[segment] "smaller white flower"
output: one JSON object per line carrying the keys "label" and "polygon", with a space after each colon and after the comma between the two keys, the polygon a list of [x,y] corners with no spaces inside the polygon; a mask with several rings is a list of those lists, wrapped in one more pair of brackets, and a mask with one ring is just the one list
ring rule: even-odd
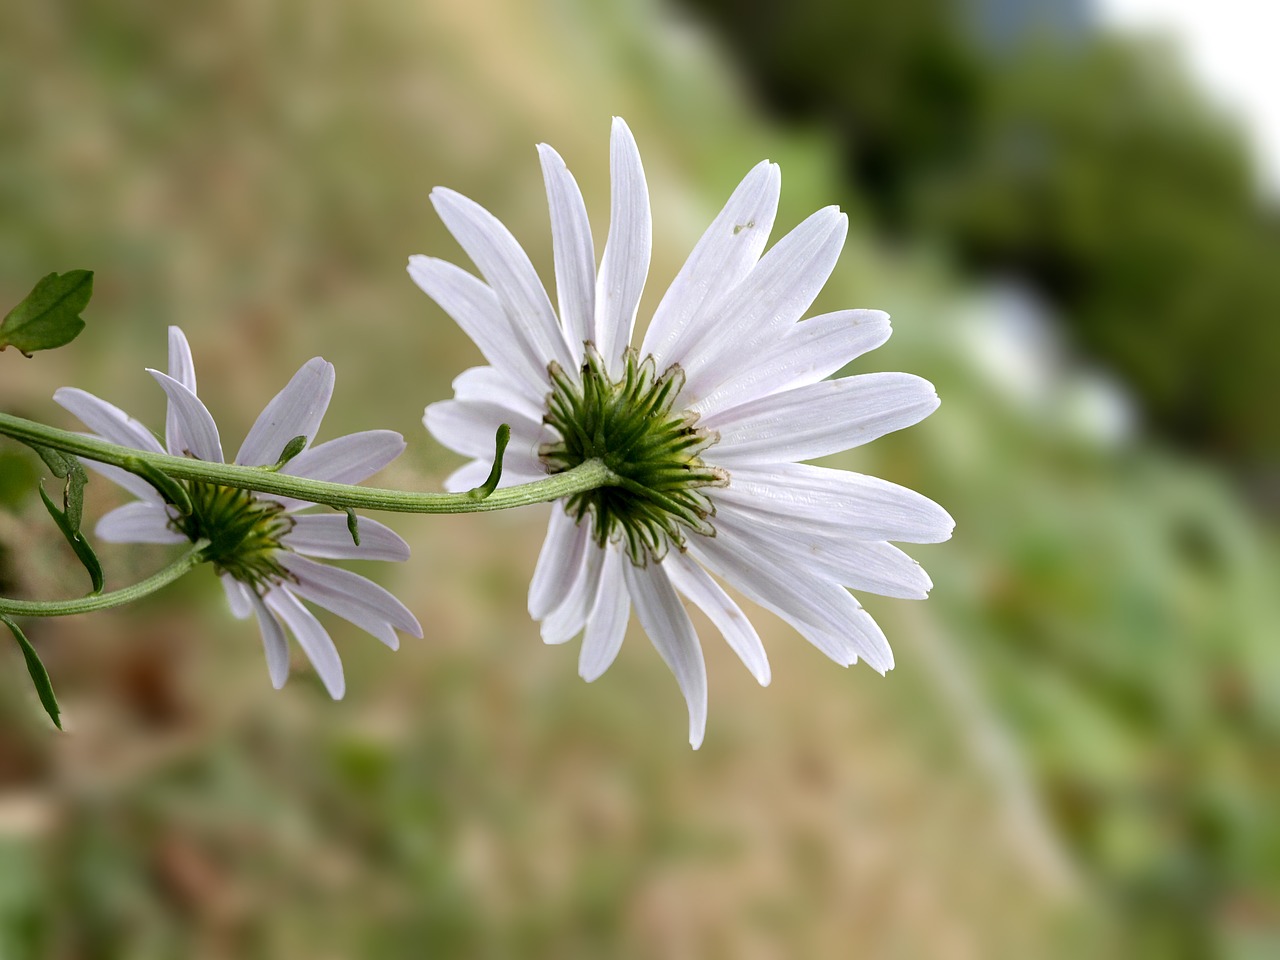
{"label": "smaller white flower", "polygon": [[[96,536],[107,542],[164,543],[209,540],[208,558],[218,572],[234,615],[242,619],[256,613],[273,687],[281,688],[288,676],[289,658],[285,629],[294,635],[334,700],[342,697],[346,688],[341,660],[328,632],[299,598],[309,600],[363,629],[393,649],[399,648],[397,629],[422,638],[422,629],[413,614],[392,594],[366,578],[309,558],[405,561],[410,547],[386,525],[364,518],[359,519],[360,546],[353,543],[345,515],[299,513],[314,504],[210,483],[184,481],[193,508],[189,516],[178,513],[144,479],[114,466],[87,461],[86,465],[139,498],[106,514],[96,526]],[[261,413],[235,456],[236,465],[273,466],[291,439],[305,435],[308,444],[280,472],[301,477],[343,483],[360,483],[395,459],[406,447],[403,438],[393,431],[373,429],[310,446],[331,399],[335,378],[333,365],[318,357],[307,362]],[[85,391],[64,386],[53,398],[104,440],[148,452],[184,456],[215,463],[225,462],[216,423],[196,393],[196,379],[189,345],[181,329],[169,327],[169,373],[147,369],[168,395],[165,448],[145,426],[113,405]]]}

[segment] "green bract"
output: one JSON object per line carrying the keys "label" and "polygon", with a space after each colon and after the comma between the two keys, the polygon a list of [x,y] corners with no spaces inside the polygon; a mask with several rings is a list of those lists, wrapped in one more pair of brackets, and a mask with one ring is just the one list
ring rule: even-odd
{"label": "green bract", "polygon": [[279,583],[290,576],[276,559],[284,548],[280,540],[294,528],[294,519],[285,513],[283,504],[272,500],[258,498],[250,491],[233,487],[195,482],[187,485],[192,511],[170,520],[170,526],[193,541],[204,539],[210,542],[204,554],[219,573],[225,573],[261,594],[271,585]]}
{"label": "green bract", "polygon": [[567,499],[566,510],[580,523],[590,513],[596,542],[602,547],[611,540],[623,542],[632,562],[641,567],[651,558],[661,559],[671,544],[684,546],[683,527],[710,536],[715,532],[709,521],[715,509],[700,488],[728,484],[726,471],[706,465],[698,455],[718,440],[718,434],[696,428],[697,414],[672,408],[684,382],[684,372],[675,364],[658,376],[652,355],[642,360],[631,348],[624,353],[622,378],[613,381],[594,345],[588,344],[578,380],[553,362],[548,367],[553,387],[544,421],[558,431],[563,440],[542,445],[538,454],[551,473],[565,472],[593,458],[602,461],[617,477],[615,484],[576,494]]}

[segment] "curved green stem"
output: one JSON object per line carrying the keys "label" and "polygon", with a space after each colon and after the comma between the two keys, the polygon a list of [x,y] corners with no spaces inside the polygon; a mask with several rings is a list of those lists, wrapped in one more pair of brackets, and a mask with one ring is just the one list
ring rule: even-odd
{"label": "curved green stem", "polygon": [[204,561],[202,553],[209,541],[200,540],[185,554],[150,577],[128,587],[106,593],[71,600],[49,601],[28,601],[0,598],[0,614],[28,617],[45,617],[64,616],[97,611],[127,604],[159,590],[176,580]]}
{"label": "curved green stem", "polygon": [[0,412],[0,433],[24,442],[47,447],[142,474],[149,468],[174,478],[253,490],[334,507],[412,513],[457,513],[488,512],[558,499],[616,483],[618,477],[600,460],[589,460],[570,470],[534,482],[498,489],[479,500],[473,494],[424,493],[365,487],[302,478],[257,467],[213,463],[192,458],[146,452],[48,426]]}

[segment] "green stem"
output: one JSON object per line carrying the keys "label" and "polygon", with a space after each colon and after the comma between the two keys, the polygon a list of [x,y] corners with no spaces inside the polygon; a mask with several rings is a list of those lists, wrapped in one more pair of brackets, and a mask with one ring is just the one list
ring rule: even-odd
{"label": "green stem", "polygon": [[138,474],[147,465],[170,477],[252,490],[336,507],[411,513],[458,513],[487,512],[550,501],[615,483],[618,477],[599,460],[589,460],[570,470],[537,481],[495,490],[482,500],[470,494],[423,493],[356,486],[302,478],[257,467],[206,462],[192,458],[146,452],[48,426],[0,412],[0,433],[25,442],[52,448],[84,458],[114,465]]}
{"label": "green stem", "polygon": [[204,561],[202,554],[209,541],[200,540],[184,555],[152,576],[134,585],[106,593],[71,600],[51,601],[28,601],[0,598],[0,614],[28,617],[48,617],[72,615],[97,611],[127,604],[159,590],[176,580]]}

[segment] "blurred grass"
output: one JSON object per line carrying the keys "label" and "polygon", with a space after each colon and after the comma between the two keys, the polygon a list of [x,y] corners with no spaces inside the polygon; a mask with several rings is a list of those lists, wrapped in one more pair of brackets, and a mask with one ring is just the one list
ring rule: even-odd
{"label": "blurred grass", "polygon": [[[31,625],[63,698],[70,734],[45,732],[14,670],[0,681],[0,957],[455,956],[711,957],[1171,955],[1260,943],[1277,928],[1276,870],[1273,551],[1213,474],[1149,451],[1101,452],[1014,410],[961,360],[952,331],[961,298],[953,277],[926,257],[880,251],[854,209],[851,244],[818,309],[864,304],[893,311],[897,335],[858,369],[908,369],[937,381],[945,405],[927,424],[839,461],[923,490],[960,521],[952,544],[914,550],[938,583],[929,604],[869,600],[900,656],[891,678],[839,669],[757,610],[776,680],[762,691],[707,629],[712,721],[701,752],[687,750],[679,691],[637,628],[612,671],[590,687],[575,677],[576,649],[543,648],[523,606],[546,512],[393,521],[415,549],[405,568],[367,570],[407,600],[428,633],[396,654],[329,620],[348,668],[348,699],[333,705],[304,666],[281,694],[269,688],[254,627],[230,619],[210,577],[198,577],[120,614]],[[419,415],[479,353],[403,274],[410,252],[464,260],[426,202],[435,183],[473,196],[503,218],[550,277],[550,242],[534,143],[553,142],[580,180],[600,245],[607,228],[609,114],[626,115],[640,141],[654,203],[655,254],[644,316],[737,179],[763,155],[784,166],[783,230],[834,196],[833,152],[821,137],[763,126],[707,46],[646,3],[233,2],[195,9],[137,1],[7,5],[0,14],[0,114],[0,302],[14,301],[47,270],[95,269],[99,290],[76,345],[30,362],[2,356],[0,406],[68,425],[48,396],[60,384],[80,385],[157,424],[164,407],[141,368],[162,363],[165,324],[181,323],[194,347],[202,392],[230,443],[299,364],[317,352],[336,362],[340,377],[324,435],[381,426],[403,431],[411,450],[380,480],[431,489],[457,461],[422,433]],[[6,593],[37,597],[75,588],[32,492],[16,500],[8,479],[32,468],[3,460],[0,575]],[[163,552],[103,547],[113,584],[155,568]],[[100,481],[90,485],[91,516],[118,500]]]}

